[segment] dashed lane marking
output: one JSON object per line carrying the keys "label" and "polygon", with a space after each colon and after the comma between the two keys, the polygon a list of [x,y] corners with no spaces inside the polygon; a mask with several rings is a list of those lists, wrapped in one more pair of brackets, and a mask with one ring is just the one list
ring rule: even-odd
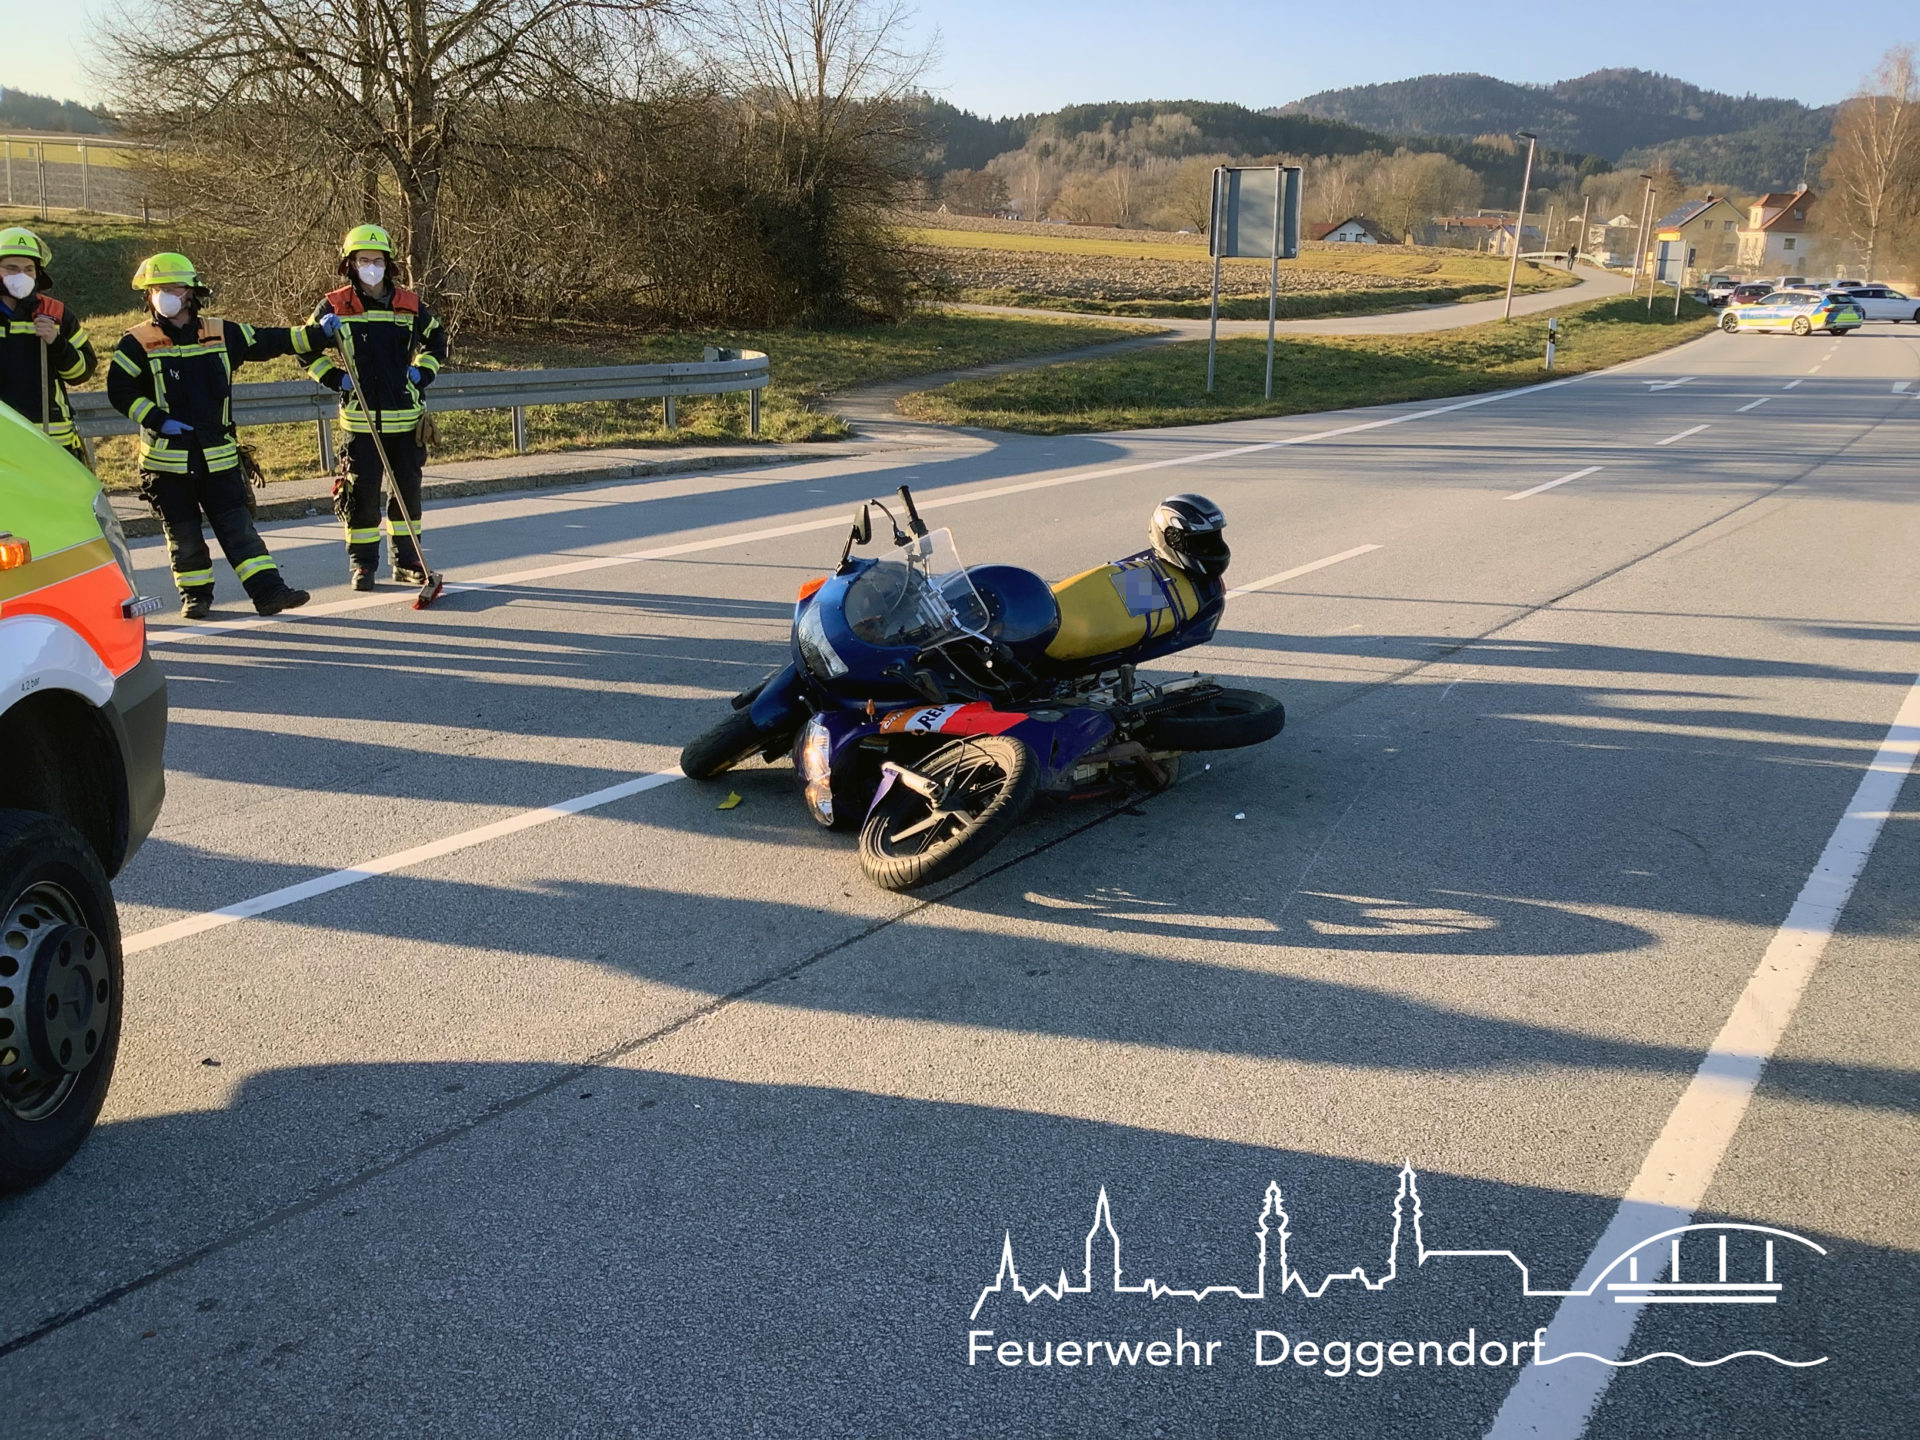
{"label": "dashed lane marking", "polygon": [[1703,423],[1677,433],[1660,441],[1656,442],[1657,446],[1666,446],[1710,428],[1710,424]]}
{"label": "dashed lane marking", "polygon": [[1504,499],[1511,501],[1527,498],[1598,472],[1605,467],[1596,465],[1585,468],[1504,497]]}

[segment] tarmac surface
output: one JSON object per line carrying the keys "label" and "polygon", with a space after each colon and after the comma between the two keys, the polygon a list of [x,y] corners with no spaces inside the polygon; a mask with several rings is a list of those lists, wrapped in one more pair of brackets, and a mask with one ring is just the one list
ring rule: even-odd
{"label": "tarmac surface", "polygon": [[[1713,335],[1642,363],[1522,392],[1193,429],[1054,439],[953,433],[913,450],[448,502],[429,510],[431,557],[452,583],[424,613],[399,586],[353,596],[332,523],[274,524],[267,538],[311,607],[256,622],[223,565],[215,623],[151,629],[171,684],[170,795],[157,832],[116,883],[128,949],[127,1023],[102,1127],[52,1183],[2,1203],[0,1395],[12,1435],[1268,1436],[1895,1436],[1916,1413],[1920,783],[1906,777],[1920,729],[1920,331],[1877,325],[1846,339]],[[1284,697],[1289,727],[1268,746],[1207,757],[1160,797],[1040,812],[983,864],[929,893],[889,895],[863,881],[852,842],[807,820],[785,765],[755,765],[708,786],[676,777],[677,751],[785,657],[794,587],[832,566],[852,504],[906,482],[966,557],[1063,575],[1135,550],[1162,495],[1197,489],[1226,508],[1239,596],[1195,667]],[[1680,1279],[1761,1303],[1618,1305],[1542,1294],[1625,1280],[1600,1247],[1631,1231],[1635,1283]],[[166,594],[164,553],[140,543],[145,588]]]}

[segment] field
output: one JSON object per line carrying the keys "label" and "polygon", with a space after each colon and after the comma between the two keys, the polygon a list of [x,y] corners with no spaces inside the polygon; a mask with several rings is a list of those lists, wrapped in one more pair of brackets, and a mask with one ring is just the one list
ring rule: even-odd
{"label": "field", "polygon": [[[1141,231],[1097,230],[997,222],[989,230],[976,221],[962,225],[906,226],[903,234],[917,248],[931,284],[945,298],[974,303],[1075,310],[1150,318],[1205,318],[1213,273],[1203,237]],[[1496,257],[1432,247],[1309,244],[1298,259],[1280,262],[1278,314],[1285,318],[1363,314],[1488,298],[1504,291],[1509,263]],[[1271,262],[1231,260],[1222,265],[1222,316],[1232,319],[1261,319],[1266,315]],[[1515,286],[1520,293],[1560,288],[1573,282],[1567,272],[1523,262]]]}
{"label": "field", "polygon": [[[1424,399],[1523,385],[1547,378],[1542,368],[1547,320],[1538,316],[1422,335],[1281,340],[1276,347],[1274,399],[1262,399],[1265,337],[1236,338],[1220,342],[1216,393],[1205,392],[1205,342],[1166,345],[1106,359],[1061,363],[1008,377],[958,382],[907,397],[900,408],[910,415],[936,422],[1040,434],[1098,431],[1195,424]],[[1651,312],[1629,299],[1607,299],[1559,311],[1561,329],[1555,374],[1565,375],[1621,363],[1708,332],[1715,322],[1711,311],[1687,301],[1677,321],[1663,306]]]}

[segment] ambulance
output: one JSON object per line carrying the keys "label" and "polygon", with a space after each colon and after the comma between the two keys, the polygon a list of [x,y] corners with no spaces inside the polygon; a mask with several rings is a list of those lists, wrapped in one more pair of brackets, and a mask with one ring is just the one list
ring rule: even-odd
{"label": "ambulance", "polygon": [[140,595],[124,533],[99,482],[85,467],[8,407],[0,404],[0,1193],[22,1190],[47,1179],[75,1153],[95,1123],[111,1079],[122,1021],[122,954],[111,880],[145,840],[163,803],[167,701],[165,679],[147,651],[145,617],[161,605]]}

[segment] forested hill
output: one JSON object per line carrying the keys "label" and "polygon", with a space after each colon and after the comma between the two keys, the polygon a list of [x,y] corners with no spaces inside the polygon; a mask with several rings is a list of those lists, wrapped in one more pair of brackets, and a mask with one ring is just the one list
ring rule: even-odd
{"label": "forested hill", "polygon": [[0,87],[0,126],[22,130],[92,134],[102,133],[106,128],[100,117],[82,105],[16,89]]}
{"label": "forested hill", "polygon": [[1612,69],[1546,85],[1521,85],[1478,74],[1429,75],[1403,81],[1322,92],[1277,108],[1276,115],[1318,118],[1395,134],[1467,137],[1530,130],[1558,149],[1602,156],[1613,161],[1662,154],[1686,173],[1714,172],[1715,180],[1758,188],[1799,179],[1806,151],[1826,144],[1834,111],[1791,100],[1722,94],[1671,77],[1635,69]]}

